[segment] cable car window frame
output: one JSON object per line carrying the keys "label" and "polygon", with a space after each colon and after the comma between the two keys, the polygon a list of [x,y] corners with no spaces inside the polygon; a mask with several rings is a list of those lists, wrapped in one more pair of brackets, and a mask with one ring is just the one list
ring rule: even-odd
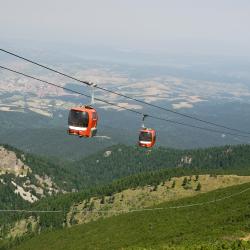
{"label": "cable car window frame", "polygon": [[[88,127],[89,123],[89,116],[88,112],[84,111],[76,110],[71,109],[73,110],[70,110],[68,118],[68,125],[72,126],[81,127]],[[74,117],[72,116],[77,114],[78,115],[82,114],[80,115],[82,116]]]}
{"label": "cable car window frame", "polygon": [[[152,142],[153,138],[152,132],[144,131],[140,131],[139,137],[139,141],[141,141]],[[145,135],[146,133],[147,135],[147,137],[145,137]],[[150,135],[150,139],[148,136],[148,135]]]}
{"label": "cable car window frame", "polygon": [[95,112],[93,112],[92,115],[93,120],[97,120],[97,113]]}

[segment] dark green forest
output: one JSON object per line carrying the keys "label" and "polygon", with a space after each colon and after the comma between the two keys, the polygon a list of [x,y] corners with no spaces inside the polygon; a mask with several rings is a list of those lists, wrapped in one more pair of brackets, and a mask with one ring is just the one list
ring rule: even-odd
{"label": "dark green forest", "polygon": [[[160,147],[150,150],[144,149],[134,146],[130,146],[120,145],[112,146],[106,149],[77,161],[62,161],[59,159],[52,159],[30,154],[26,154],[5,144],[6,148],[15,152],[18,156],[25,154],[25,164],[31,167],[32,171],[40,175],[49,175],[57,185],[69,191],[73,188],[79,190],[102,184],[106,184],[118,179],[137,174],[165,169],[196,169],[200,171],[220,170],[226,172],[232,169],[242,174],[249,174],[248,170],[250,166],[250,146],[246,145],[215,147],[205,149],[187,150],[180,150]],[[104,153],[110,151],[110,156]]]}

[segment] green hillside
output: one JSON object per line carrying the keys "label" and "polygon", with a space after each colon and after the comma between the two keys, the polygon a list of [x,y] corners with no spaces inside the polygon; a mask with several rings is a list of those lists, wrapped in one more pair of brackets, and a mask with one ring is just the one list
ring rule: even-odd
{"label": "green hillside", "polygon": [[117,145],[108,148],[105,150],[76,162],[73,163],[73,168],[77,168],[80,172],[79,178],[81,179],[76,182],[81,182],[84,187],[89,185],[110,183],[111,181],[135,174],[163,169],[177,168],[198,169],[209,171],[216,169],[220,169],[224,171],[235,169],[242,170],[242,172],[249,173],[250,161],[250,145],[227,146],[192,150],[181,150],[159,147],[151,150],[147,150],[137,147]]}
{"label": "green hillside", "polygon": [[[156,148],[152,150],[146,150],[136,147],[132,147],[121,145],[116,145],[75,162],[64,162],[53,160],[30,154],[25,154],[25,164],[31,167],[33,173],[26,177],[35,183],[34,174],[45,175],[50,176],[55,184],[64,190],[69,191],[73,188],[81,192],[60,195],[52,194],[52,196],[32,204],[25,203],[25,206],[35,210],[40,209],[63,210],[67,211],[73,204],[92,197],[93,196],[101,197],[113,194],[129,188],[134,188],[147,185],[158,185],[172,177],[199,174],[229,174],[250,175],[250,146],[246,145],[232,146],[194,150],[179,150],[163,148]],[[50,215],[44,214],[39,216],[41,228],[45,229],[49,227],[61,227],[66,216],[60,215],[56,218]],[[21,207],[20,199],[17,195],[11,194],[12,204],[4,208]],[[12,175],[8,176],[4,175],[4,178],[10,182],[14,177],[16,182],[21,184],[25,178],[17,177]],[[15,152],[20,159],[23,152],[9,146],[4,147]],[[0,216],[0,221],[4,218],[5,221],[10,215]],[[6,197],[5,192],[2,197]]]}
{"label": "green hillside", "polygon": [[250,145],[227,146],[193,150],[179,150],[159,147],[151,150],[146,150],[135,146],[116,145],[107,148],[89,156],[77,161],[63,161],[60,159],[55,159],[47,158],[36,155],[26,153],[9,146],[4,147],[15,152],[19,157],[22,153],[25,157],[24,163],[31,167],[34,173],[41,175],[49,175],[57,185],[69,191],[73,188],[78,190],[95,186],[106,184],[118,179],[137,174],[164,169],[176,169],[178,173],[180,168],[197,170],[205,172],[220,169],[225,172],[233,170],[245,174],[250,174]]}
{"label": "green hillside", "polygon": [[[0,183],[0,209],[25,209],[29,207],[29,204],[25,201],[18,195],[14,193],[14,189],[13,185],[12,187],[8,185],[4,185]],[[0,213],[0,238],[5,235],[8,231],[9,229],[9,223],[12,221],[16,221],[23,217],[22,216],[21,214],[15,213],[4,214]]]}
{"label": "green hillside", "polygon": [[[69,165],[66,165],[59,161],[58,159],[45,157],[28,153],[23,152],[23,151],[13,147],[9,145],[0,145],[10,152],[14,152],[18,160],[19,158],[26,165],[30,168],[26,176],[31,182],[35,180],[34,175],[46,176],[45,175],[51,178],[54,183],[60,187],[68,191],[75,187],[74,182],[74,177],[73,179],[74,174],[69,169]],[[18,183],[23,182],[26,178],[15,176],[15,173],[9,173],[13,175],[8,179],[14,179]],[[64,183],[65,178],[67,179],[67,183]],[[7,177],[3,173],[3,177]],[[1,169],[1,163],[0,165],[0,171]]]}
{"label": "green hillside", "polygon": [[[62,228],[64,226],[67,212],[76,204],[94,196],[100,199],[104,196],[111,196],[126,189],[141,187],[148,185],[155,186],[173,177],[194,175],[199,174],[227,174],[250,175],[250,146],[246,145],[217,147],[213,148],[194,150],[180,150],[164,148],[156,148],[152,150],[147,150],[136,147],[132,147],[121,145],[116,145],[77,161],[62,162],[56,159],[51,159],[25,153],[9,146],[4,146],[8,149],[14,151],[19,158],[24,154],[23,160],[33,171],[26,178],[11,175],[2,175],[4,179],[10,183],[13,178],[20,184],[27,178],[31,181],[36,181],[33,174],[38,174],[42,176],[48,175],[57,186],[69,191],[73,188],[79,192],[70,192],[66,194],[60,194],[52,193],[49,197],[41,199],[33,204],[28,204],[22,201],[19,196],[13,193],[13,188],[6,189],[5,184],[0,183],[2,195],[4,199],[10,195],[10,202],[3,208],[27,208],[31,210],[62,210],[65,212],[56,215],[52,214],[32,214],[32,218],[39,222],[38,229],[44,231],[50,229]],[[28,219],[30,214],[1,214],[0,219],[1,223],[9,222],[3,229],[1,226],[1,235],[4,239],[6,235],[6,228],[9,229],[17,219],[23,218]]]}
{"label": "green hillside", "polygon": [[[27,241],[12,250],[22,250],[35,249],[39,250],[50,249],[70,250],[85,249],[169,249],[250,249],[250,244],[238,240],[250,233],[250,216],[249,211],[250,197],[249,195],[250,183],[211,192],[191,198],[187,198],[172,202],[163,203],[157,207],[166,208],[163,210],[153,210],[133,212],[91,222],[85,225],[81,225],[57,231],[44,233]],[[230,198],[221,200],[216,203],[192,206],[184,208],[171,208],[169,207],[176,206],[204,203],[232,195],[237,194]]]}

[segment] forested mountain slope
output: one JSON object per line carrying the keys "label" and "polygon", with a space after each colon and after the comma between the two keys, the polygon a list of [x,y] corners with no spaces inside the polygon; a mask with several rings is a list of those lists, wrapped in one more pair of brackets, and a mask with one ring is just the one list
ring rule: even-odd
{"label": "forested mountain slope", "polygon": [[[132,147],[121,145],[116,145],[78,161],[63,162],[44,158],[22,152],[9,146],[5,146],[3,150],[7,150],[9,154],[15,153],[17,162],[21,164],[21,172],[17,175],[15,171],[2,171],[0,177],[1,181],[0,185],[1,199],[5,204],[4,209],[12,208],[19,209],[25,208],[31,210],[60,210],[63,212],[56,215],[52,214],[32,214],[32,218],[39,223],[38,230],[45,230],[49,228],[61,228],[67,224],[71,225],[83,220],[71,215],[69,218],[68,212],[72,211],[72,207],[77,206],[82,202],[88,200],[86,208],[91,210],[91,200],[94,196],[101,201],[106,197],[104,203],[111,202],[115,195],[127,189],[134,189],[147,186],[152,190],[157,189],[166,181],[170,181],[172,187],[173,177],[187,176],[194,181],[195,175],[202,174],[210,174],[211,178],[219,174],[227,174],[250,175],[250,146],[246,145],[232,146],[194,150],[179,150],[163,148],[156,148],[152,150],[147,150],[136,147]],[[43,185],[47,198],[40,196],[41,200],[33,203],[24,202],[23,197],[15,194],[16,186],[13,185],[13,180],[18,186],[22,186],[29,193],[35,195],[31,190],[38,191]],[[14,222],[23,218],[27,221],[30,215],[26,214],[2,214],[0,218],[1,224],[5,224],[5,228],[1,228],[1,234],[4,238],[8,230],[14,226]],[[182,187],[186,191],[195,192],[198,182],[191,189]],[[230,180],[227,186],[238,184]],[[69,192],[66,194],[59,194],[65,191]],[[132,206],[127,206],[126,209],[131,209]],[[221,184],[217,187],[224,187]],[[7,198],[9,202],[5,202]]]}
{"label": "forested mountain slope", "polygon": [[[87,249],[133,249],[137,250],[142,249],[208,249],[250,249],[250,244],[239,240],[250,234],[249,227],[250,222],[249,209],[249,195],[250,183],[202,194],[191,198],[181,199],[177,201],[159,204],[158,208],[164,208],[161,210],[147,210],[128,213],[96,221],[66,229],[44,233],[25,242],[19,246],[12,248],[17,250],[38,249],[68,250]],[[185,205],[189,206],[181,208],[170,208]],[[210,203],[216,199],[219,200],[214,203]]]}
{"label": "forested mountain slope", "polygon": [[204,149],[190,150],[179,150],[159,147],[151,150],[147,150],[137,147],[117,145],[109,148],[103,151],[73,163],[73,167],[79,169],[82,182],[84,186],[88,185],[109,183],[112,180],[139,173],[158,170],[161,169],[179,168],[200,169],[206,170],[219,169],[227,170],[228,169],[240,169],[248,171],[250,164],[250,146],[246,145],[217,147]]}
{"label": "forested mountain slope", "polygon": [[34,202],[43,197],[60,193],[70,192],[107,184],[122,178],[124,180],[118,184],[120,190],[132,187],[158,183],[166,179],[166,176],[176,176],[205,173],[240,174],[246,175],[250,173],[250,146],[244,145],[192,150],[179,150],[164,148],[156,148],[151,150],[147,150],[135,147],[120,145],[113,146],[90,156],[86,157],[81,160],[72,162],[63,162],[59,160],[46,158],[35,155],[25,153],[12,147],[6,145],[0,147],[0,156],[1,160],[0,169],[0,186],[10,187],[13,192],[17,193],[25,200],[29,202]]}

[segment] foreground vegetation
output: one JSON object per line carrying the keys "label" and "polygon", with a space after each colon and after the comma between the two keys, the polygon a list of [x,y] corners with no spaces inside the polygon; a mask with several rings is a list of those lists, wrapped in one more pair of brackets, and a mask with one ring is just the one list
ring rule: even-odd
{"label": "foreground vegetation", "polygon": [[[47,232],[26,241],[19,246],[12,248],[16,250],[41,249],[65,250],[90,249],[249,249],[250,244],[239,240],[250,233],[250,202],[249,193],[250,183],[223,189],[204,194],[191,198],[187,198],[172,202],[163,203],[157,207],[166,208],[163,210],[150,210],[127,213],[109,218],[103,219],[83,225],[74,226],[71,228],[63,229],[52,232]],[[169,208],[173,206],[189,205],[195,203],[203,203],[241,192],[246,189],[246,191],[236,196],[213,203],[199,206],[191,206],[184,208]]]}
{"label": "foreground vegetation", "polygon": [[[25,208],[31,210],[62,210],[62,213],[54,214],[39,214],[33,213],[28,215],[24,213],[16,214],[9,213],[1,214],[0,219],[1,228],[0,237],[4,239],[8,231],[16,221],[22,218],[27,219],[31,216],[38,222],[36,231],[30,230],[27,233],[28,236],[34,232],[58,229],[65,227],[67,213],[73,205],[90,198],[94,196],[101,198],[104,196],[110,196],[123,190],[130,188],[135,188],[148,185],[155,186],[173,177],[194,175],[201,174],[229,174],[250,175],[250,146],[246,145],[232,146],[193,150],[180,150],[161,148],[156,148],[152,150],[148,150],[120,145],[117,145],[76,162],[61,163],[29,154],[25,154],[25,164],[31,167],[32,171],[41,175],[49,175],[58,186],[62,186],[69,190],[72,188],[82,191],[60,195],[55,195],[43,199],[33,204],[27,204],[8,187],[4,186],[0,183],[1,204],[5,203],[4,209],[12,208],[19,209]],[[18,156],[24,153],[9,146],[5,146],[9,149],[15,151]],[[5,178],[9,179],[14,178],[13,176],[5,175]],[[15,240],[19,241],[21,239],[17,238]]]}

